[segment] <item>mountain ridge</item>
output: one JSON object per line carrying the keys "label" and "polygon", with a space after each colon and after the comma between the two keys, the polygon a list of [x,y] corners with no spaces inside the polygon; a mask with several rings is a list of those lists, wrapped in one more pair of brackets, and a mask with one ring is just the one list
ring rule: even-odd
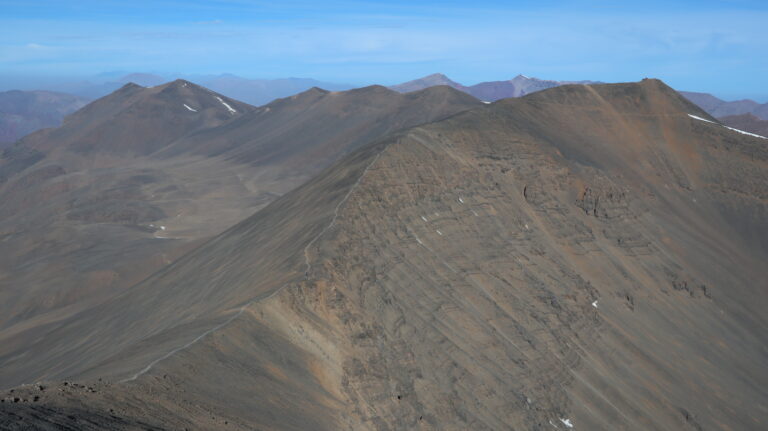
{"label": "mountain ridge", "polygon": [[0,279],[0,329],[39,324],[71,309],[91,306],[131,286],[205,240],[226,229],[287,192],[355,148],[388,133],[476,106],[481,102],[461,93],[441,96],[440,90],[425,93],[436,97],[406,96],[381,88],[341,94],[315,90],[259,108],[239,103],[182,79],[159,87],[145,88],[130,83],[70,116],[61,128],[35,132],[1,155],[0,162],[0,231],[6,240],[0,243],[0,254],[6,256],[0,268],[9,278]]}
{"label": "mountain ridge", "polygon": [[[160,428],[190,423],[213,430],[225,422],[234,428],[323,429],[537,429],[562,424],[587,429],[704,429],[720,426],[749,430],[765,420],[765,415],[747,407],[764,398],[765,297],[753,281],[765,278],[764,260],[768,253],[758,242],[765,232],[768,151],[763,141],[696,118],[712,118],[657,80],[641,83],[559,87],[473,109],[386,136],[361,147],[307,182],[94,312],[64,320],[48,333],[19,333],[19,339],[37,340],[30,350],[38,363],[25,363],[6,352],[3,371],[14,376],[46,371],[48,376],[80,375],[97,393],[67,388],[40,396],[38,405],[63,414],[48,416],[59,425],[73,424],[63,413],[77,408],[104,424],[114,424],[107,411],[128,422],[141,417]],[[96,383],[94,379],[123,380],[160,358],[147,372],[125,383]],[[24,418],[35,418],[34,402],[14,410]],[[18,389],[15,396],[29,399],[40,392],[32,387]],[[72,346],[70,330],[82,341]]]}
{"label": "mountain ridge", "polygon": [[593,84],[598,82],[592,81],[556,81],[533,78],[520,74],[509,80],[499,81],[482,82],[471,86],[467,86],[457,83],[441,73],[437,73],[389,87],[398,92],[409,92],[419,90],[437,85],[446,85],[471,95],[486,102],[491,102],[510,97],[520,97],[533,92],[561,85],[572,84]]}

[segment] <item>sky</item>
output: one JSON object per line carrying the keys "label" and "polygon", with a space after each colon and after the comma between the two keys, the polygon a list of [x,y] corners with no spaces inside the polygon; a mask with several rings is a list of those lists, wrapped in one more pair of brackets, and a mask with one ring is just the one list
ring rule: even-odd
{"label": "sky", "polygon": [[519,74],[557,80],[637,81],[645,77],[660,78],[676,89],[709,92],[726,99],[751,98],[763,102],[768,101],[768,0],[699,0],[589,1],[561,0],[511,1],[482,0],[340,1],[163,0],[145,1],[101,0],[0,0],[0,80],[12,81],[86,77],[108,72],[152,72],[163,76],[230,73],[251,78],[309,77],[325,81],[355,84],[395,84],[439,71],[466,85],[484,81],[509,79]]}

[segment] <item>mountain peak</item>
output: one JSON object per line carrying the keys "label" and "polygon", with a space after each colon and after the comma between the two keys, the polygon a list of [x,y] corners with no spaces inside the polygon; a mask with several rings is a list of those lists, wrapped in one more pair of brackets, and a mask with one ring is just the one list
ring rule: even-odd
{"label": "mountain peak", "polygon": [[392,86],[389,88],[398,92],[405,93],[424,89],[432,86],[441,85],[446,85],[463,91],[466,87],[452,80],[445,75],[440,73],[434,73],[415,80]]}
{"label": "mountain peak", "polygon": [[[64,126],[51,132],[53,136],[60,136],[56,146],[80,153],[93,152],[119,154],[147,155],[194,131],[218,126],[253,110],[252,106],[228,98],[185,80],[179,79],[156,87],[146,88],[133,83],[126,84],[116,91],[89,104],[69,117]],[[107,142],[101,136],[112,136]],[[48,145],[56,140],[52,139],[43,145]]]}
{"label": "mountain peak", "polygon": [[128,82],[118,89],[117,91],[122,91],[134,89],[137,89],[146,88],[133,82]]}

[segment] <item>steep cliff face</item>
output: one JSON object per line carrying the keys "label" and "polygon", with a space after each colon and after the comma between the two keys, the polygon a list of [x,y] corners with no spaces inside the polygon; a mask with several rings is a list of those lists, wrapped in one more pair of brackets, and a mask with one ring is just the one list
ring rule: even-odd
{"label": "steep cliff face", "polygon": [[[10,368],[43,378],[104,379],[121,383],[93,383],[94,392],[74,388],[43,396],[33,387],[18,388],[15,396],[31,401],[1,405],[28,420],[46,409],[57,413],[54,423],[69,424],[81,414],[95,424],[133,423],[151,417],[150,426],[179,426],[294,429],[574,429],[639,430],[762,429],[768,421],[765,364],[768,359],[765,226],[768,191],[768,150],[765,140],[729,131],[657,80],[633,84],[565,86],[478,108],[439,122],[411,129],[356,152],[308,183],[188,255],[94,315],[75,316],[40,338],[35,354],[52,362],[40,370],[17,363]],[[70,331],[82,339],[72,347]],[[52,365],[64,356],[70,366]]]}

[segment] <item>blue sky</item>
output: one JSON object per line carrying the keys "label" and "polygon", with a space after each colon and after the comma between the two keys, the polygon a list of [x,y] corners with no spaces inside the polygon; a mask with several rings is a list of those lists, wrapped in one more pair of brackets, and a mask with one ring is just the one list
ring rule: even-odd
{"label": "blue sky", "polygon": [[767,0],[617,1],[542,0],[534,1],[341,1],[157,0],[153,1],[91,0],[54,1],[0,0],[0,79],[23,76],[33,80],[42,76],[81,77],[110,71],[151,72],[168,75],[232,73],[253,78],[308,77],[334,82],[392,84],[439,71],[462,83],[508,79],[520,73],[550,79],[568,80],[635,81],[647,76],[661,78],[677,89],[707,91],[729,99],[747,97],[768,101],[768,4]]}

